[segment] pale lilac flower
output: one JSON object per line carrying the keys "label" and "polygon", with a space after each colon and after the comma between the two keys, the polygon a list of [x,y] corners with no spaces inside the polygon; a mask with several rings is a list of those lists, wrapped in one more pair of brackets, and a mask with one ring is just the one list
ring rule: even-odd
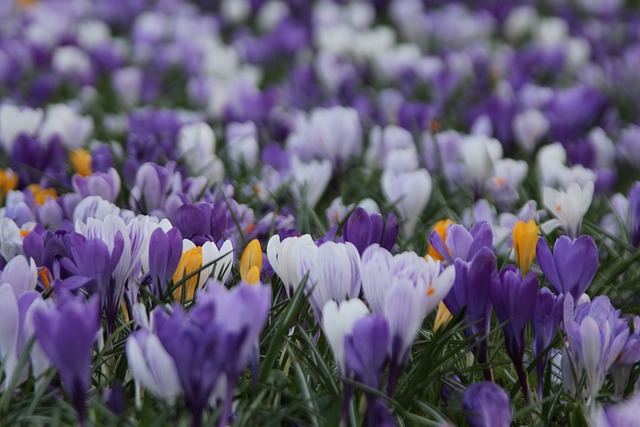
{"label": "pale lilac flower", "polygon": [[426,169],[419,169],[409,172],[396,173],[390,170],[385,170],[382,175],[381,182],[383,193],[387,202],[394,204],[400,216],[404,222],[402,225],[405,236],[410,236],[417,224],[420,216],[427,205],[431,195],[432,187],[432,180],[430,175]]}

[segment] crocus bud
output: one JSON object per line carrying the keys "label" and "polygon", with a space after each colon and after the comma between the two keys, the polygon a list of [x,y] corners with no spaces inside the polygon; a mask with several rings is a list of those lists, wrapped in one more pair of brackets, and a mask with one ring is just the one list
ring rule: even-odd
{"label": "crocus bud", "polygon": [[246,247],[240,259],[240,274],[243,281],[250,284],[257,284],[260,280],[260,270],[262,266],[263,258],[260,242],[256,239],[253,239]]}
{"label": "crocus bud", "polygon": [[536,246],[539,228],[533,220],[529,220],[528,222],[518,221],[515,225],[513,231],[513,238],[514,248],[519,266],[523,276],[526,275],[530,268],[536,253]]}
{"label": "crocus bud", "polygon": [[91,154],[83,148],[79,148],[74,150],[69,153],[69,159],[72,166],[76,173],[82,177],[86,177],[92,175],[92,158]]}
{"label": "crocus bud", "polygon": [[442,300],[438,306],[435,322],[433,328],[434,332],[441,328],[446,326],[453,318],[451,313],[446,306]]}
{"label": "crocus bud", "polygon": [[471,427],[509,427],[511,422],[511,410],[508,394],[499,386],[494,383],[485,381],[485,382],[476,383],[467,388],[463,396],[463,407],[466,412],[466,417]]}

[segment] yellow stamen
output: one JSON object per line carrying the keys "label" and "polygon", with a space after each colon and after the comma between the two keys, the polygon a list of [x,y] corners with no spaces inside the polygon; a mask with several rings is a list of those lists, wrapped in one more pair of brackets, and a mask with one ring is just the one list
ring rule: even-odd
{"label": "yellow stamen", "polygon": [[[446,219],[438,221],[434,224],[433,230],[436,231],[441,238],[443,242],[447,242],[446,241],[446,234],[448,227],[455,223],[450,219]],[[432,257],[434,260],[438,260],[442,261],[444,258],[433,246],[429,246],[428,255]],[[445,248],[447,244],[445,243]]]}
{"label": "yellow stamen", "polygon": [[17,187],[18,181],[18,175],[14,173],[10,168],[6,170],[0,170],[0,199],[4,198],[9,192]]}
{"label": "yellow stamen", "polygon": [[20,230],[20,234],[23,238],[27,236],[32,231],[30,230]]}
{"label": "yellow stamen", "polygon": [[250,284],[258,283],[260,279],[260,271],[262,267],[263,260],[263,256],[260,243],[257,239],[253,239],[246,247],[240,259],[240,274],[243,281]]}
{"label": "yellow stamen", "polygon": [[434,325],[434,331],[436,331],[442,327],[446,326],[453,318],[452,314],[450,312],[442,300],[438,306],[436,317]]}
{"label": "yellow stamen", "polygon": [[25,10],[33,6],[38,1],[36,0],[18,0],[18,6],[23,10]]}
{"label": "yellow stamen", "polygon": [[536,245],[538,237],[539,228],[533,220],[529,220],[528,222],[518,221],[514,227],[513,234],[513,242],[517,260],[523,275],[524,275],[528,272],[536,254]]}
{"label": "yellow stamen", "polygon": [[[201,269],[202,265],[202,247],[200,246],[190,249],[183,253],[173,278],[174,285],[183,280],[188,276]],[[194,274],[193,276],[188,278],[182,285],[175,290],[173,294],[174,300],[181,302],[184,291],[184,300],[188,301],[193,299],[198,283],[199,274]]]}
{"label": "yellow stamen", "polygon": [[48,198],[57,199],[57,193],[55,189],[51,188],[43,188],[37,184],[31,184],[26,188],[33,194],[36,205],[43,205]]}
{"label": "yellow stamen", "polygon": [[435,292],[435,290],[432,283],[430,283],[428,287],[427,294],[427,296],[430,296],[434,294]]}
{"label": "yellow stamen", "polygon": [[121,302],[121,307],[123,311],[124,317],[126,322],[129,322],[130,318],[128,310],[124,300],[122,301]]}
{"label": "yellow stamen", "polygon": [[92,158],[90,153],[86,150],[82,148],[69,152],[69,158],[71,164],[76,173],[84,177],[92,175]]}
{"label": "yellow stamen", "polygon": [[53,278],[49,270],[45,267],[41,267],[38,271],[38,275],[41,279],[42,283],[46,290],[49,290],[52,280],[53,282]]}

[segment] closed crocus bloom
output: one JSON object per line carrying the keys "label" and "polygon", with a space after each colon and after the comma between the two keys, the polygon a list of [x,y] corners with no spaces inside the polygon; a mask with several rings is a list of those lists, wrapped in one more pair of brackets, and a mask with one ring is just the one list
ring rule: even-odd
{"label": "closed crocus bloom", "polygon": [[86,142],[93,131],[94,126],[92,117],[82,116],[75,112],[71,107],[66,104],[52,104],[47,107],[46,116],[39,133],[43,141],[47,141],[53,137],[58,136],[66,147],[70,149],[76,149],[82,146]]}
{"label": "closed crocus bloom", "polygon": [[396,173],[390,170],[385,170],[382,175],[382,190],[387,202],[394,204],[403,221],[403,231],[405,236],[409,236],[413,231],[423,210],[425,209],[430,198],[432,189],[432,180],[430,175],[426,169],[419,169],[410,172]]}
{"label": "closed crocus bloom", "polygon": [[630,241],[632,245],[637,248],[640,246],[640,182],[637,182],[632,185],[629,195],[629,216],[630,222],[629,227]]}
{"label": "closed crocus bloom", "polygon": [[72,184],[75,191],[83,197],[94,196],[99,196],[108,201],[114,202],[120,192],[121,184],[120,176],[114,168],[110,168],[107,173],[98,172],[93,175],[84,177],[78,174],[74,175],[72,179]]}
{"label": "closed crocus bloom", "polygon": [[92,175],[93,172],[92,167],[92,157],[90,152],[83,148],[78,148],[78,149],[70,151],[69,155],[69,159],[74,171],[82,177],[86,177]]}
{"label": "closed crocus bloom", "polygon": [[466,413],[466,417],[468,422],[471,427],[510,427],[512,418],[509,397],[505,390],[493,382],[487,381],[473,384],[466,389],[463,396],[463,408]]}
{"label": "closed crocus bloom", "polygon": [[[564,296],[555,296],[548,288],[544,287],[537,293],[535,308],[531,320],[533,340],[532,347],[534,358],[539,359],[536,368],[538,378],[544,378],[544,373],[550,357],[550,352],[543,353],[552,342],[558,333],[558,326],[562,320]],[[539,399],[542,399],[543,387],[543,381],[538,380],[537,392]]]}
{"label": "closed crocus bloom", "polygon": [[351,334],[354,326],[357,321],[370,313],[365,304],[360,299],[354,298],[349,300],[344,300],[338,303],[332,300],[327,301],[322,310],[322,328],[333,351],[338,370],[342,375],[346,375],[346,364],[344,344],[346,336]]}
{"label": "closed crocus bloom", "polygon": [[304,163],[294,155],[291,162],[291,173],[292,177],[291,188],[293,195],[298,202],[303,202],[310,208],[314,208],[323,194],[331,178],[332,174],[331,163],[327,160],[318,161],[314,160]]}
{"label": "closed crocus bloom", "polygon": [[97,335],[100,317],[99,299],[95,296],[86,302],[82,296],[75,297],[63,292],[58,297],[56,307],[43,307],[34,312],[33,317],[36,338],[42,349],[59,372],[63,383],[71,398],[72,402],[78,413],[80,424],[84,425],[85,409],[85,397],[90,385],[90,372],[93,348]]}
{"label": "closed crocus bloom", "polygon": [[131,373],[135,380],[157,397],[172,405],[181,392],[181,388],[174,360],[170,356],[165,350],[157,336],[146,329],[140,329],[129,336],[126,342],[126,353]]}
{"label": "closed crocus bloom", "polygon": [[216,140],[215,135],[209,125],[205,123],[194,123],[182,127],[179,132],[178,139],[178,148],[186,163],[194,176],[201,175],[205,176],[209,182],[220,182],[224,174],[224,166],[215,154]]}
{"label": "closed crocus bloom", "polygon": [[276,235],[272,236],[267,245],[267,255],[270,265],[283,282],[286,292],[290,297],[294,294],[303,277],[299,274],[298,269],[297,258],[303,251],[306,246],[316,246],[310,235],[306,234],[299,237],[295,236],[286,238],[281,241],[280,236]]}
{"label": "closed crocus bloom", "polygon": [[[437,233],[443,243],[446,241],[446,236],[447,230],[454,222],[450,219],[444,219],[439,221],[434,224],[433,229],[431,233]],[[443,261],[444,257],[438,252],[434,246],[430,243],[428,253],[434,260]],[[431,243],[431,237],[429,238]]]}
{"label": "closed crocus bloom", "polygon": [[379,213],[369,214],[363,207],[357,207],[349,217],[343,228],[344,241],[353,243],[361,255],[368,246],[376,243],[387,250],[391,250],[397,238],[398,232],[398,226],[396,218],[394,214],[390,214],[385,221]]}
{"label": "closed crocus bloom", "polygon": [[566,344],[562,358],[563,376],[566,391],[571,394],[579,394],[580,377],[585,374],[587,379],[587,394],[592,400],[596,397],[604,382],[606,374],[624,347],[629,335],[629,328],[625,319],[620,317],[620,311],[615,309],[606,296],[598,296],[591,302],[579,304],[576,308],[572,294],[566,294],[564,301],[564,312],[563,319],[566,336]]}
{"label": "closed crocus bloom", "polygon": [[253,239],[246,247],[240,259],[240,274],[243,281],[250,284],[254,284],[260,282],[260,271],[262,267],[263,257],[262,251],[260,243],[257,239]]}
{"label": "closed crocus bloom", "polygon": [[328,300],[339,302],[348,298],[353,298],[359,295],[361,287],[361,262],[359,253],[352,243],[337,243],[329,241],[318,247],[314,245],[303,247],[298,259],[298,272],[301,278],[308,274],[306,287],[310,294],[310,301],[318,320],[322,315],[322,308]]}
{"label": "closed crocus bloom", "polygon": [[173,276],[182,257],[182,236],[179,230],[175,227],[166,232],[159,226],[151,235],[149,245],[148,272],[151,276],[153,281],[160,287],[160,294],[166,293],[166,284]]}
{"label": "closed crocus bloom", "polygon": [[539,228],[533,220],[526,222],[520,220],[515,224],[513,231],[513,243],[517,261],[524,276],[528,272],[535,256]]}
{"label": "closed crocus bloom", "polygon": [[513,129],[516,140],[518,143],[526,152],[531,153],[534,149],[536,145],[549,130],[549,123],[543,113],[535,109],[531,109],[516,115],[513,120]]}
{"label": "closed crocus bloom", "polygon": [[593,239],[586,234],[574,240],[562,235],[555,241],[553,255],[543,237],[539,239],[536,247],[539,266],[557,294],[571,294],[576,301],[584,294],[596,274],[599,256],[597,247]]}
{"label": "closed crocus bloom", "polygon": [[571,183],[565,192],[556,190],[549,187],[544,187],[543,192],[543,202],[545,206],[560,222],[567,235],[571,237],[577,237],[580,233],[580,226],[583,218],[591,205],[594,189],[594,183],[591,180],[582,187],[576,183]]}
{"label": "closed crocus bloom", "polygon": [[248,170],[253,169],[257,163],[259,154],[258,135],[257,128],[253,122],[248,122],[244,123],[230,123],[227,128],[226,134],[227,144],[227,152],[232,163],[232,167],[236,170],[239,170],[242,164]]}

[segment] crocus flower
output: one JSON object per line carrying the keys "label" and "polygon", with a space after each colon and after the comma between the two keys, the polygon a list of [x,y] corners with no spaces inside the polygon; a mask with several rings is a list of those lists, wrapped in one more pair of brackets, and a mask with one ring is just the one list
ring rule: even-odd
{"label": "crocus flower", "polygon": [[458,224],[452,224],[446,228],[446,238],[444,241],[437,230],[432,231],[429,237],[429,243],[444,259],[449,264],[453,264],[455,259],[458,258],[464,261],[470,261],[480,249],[484,247],[493,248],[493,232],[488,222],[480,221],[473,225],[472,229],[468,230],[463,226]]}
{"label": "crocus flower", "polygon": [[625,320],[620,317],[620,311],[615,309],[606,296],[599,296],[589,303],[583,303],[574,308],[574,297],[570,294],[566,294],[564,301],[564,313],[563,320],[567,343],[562,358],[563,376],[565,387],[568,393],[574,394],[582,392],[577,387],[583,374],[587,377],[587,395],[593,403],[604,382],[605,375],[621,352],[629,335],[629,329]]}
{"label": "crocus flower", "polygon": [[533,220],[529,220],[528,222],[518,221],[514,227],[513,232],[513,243],[517,261],[524,276],[529,270],[534,258],[535,258],[536,246],[539,228]]}
{"label": "crocus flower", "polygon": [[315,245],[310,235],[306,234],[298,237],[296,236],[286,238],[281,241],[280,236],[276,235],[272,236],[267,245],[267,254],[270,265],[283,282],[286,291],[289,296],[292,296],[303,278],[299,275],[298,268],[297,258],[305,246]]}
{"label": "crocus flower", "polygon": [[[443,244],[446,240],[446,234],[448,229],[450,225],[455,223],[450,219],[444,219],[436,222],[433,227],[432,232],[436,232]],[[428,251],[428,255],[434,259],[439,261],[443,261],[444,257],[436,250],[434,246],[430,243]],[[431,242],[431,236],[430,239]],[[446,243],[445,246],[446,249]]]}
{"label": "crocus flower", "polygon": [[95,195],[114,203],[120,191],[121,183],[120,176],[116,170],[111,167],[106,173],[98,172],[95,174],[90,176],[84,177],[78,174],[74,175],[72,179],[72,184],[75,191],[83,197]]}
{"label": "crocus flower", "polygon": [[640,361],[640,317],[634,315],[633,320],[633,333],[630,333],[620,353],[616,358],[611,368],[615,391],[618,396],[622,396],[626,389],[633,366]]}
{"label": "crocus flower", "polygon": [[564,295],[555,296],[547,287],[540,289],[536,297],[535,309],[531,319],[531,323],[533,339],[532,348],[534,357],[539,359],[536,367],[538,382],[537,387],[538,397],[542,399],[544,373],[550,356],[550,352],[544,353],[548,346],[552,343],[558,332],[558,326],[562,320]]}
{"label": "crocus flower", "polygon": [[309,298],[317,318],[321,319],[322,309],[327,301],[332,300],[338,302],[348,298],[354,298],[359,295],[361,287],[361,262],[359,254],[354,245],[348,242],[344,243],[326,242],[320,246],[310,245],[303,246],[298,258],[298,273],[300,278],[308,273],[306,288],[310,294]]}
{"label": "crocus flower", "polygon": [[180,153],[194,176],[202,175],[211,183],[220,182],[224,174],[224,166],[221,161],[215,154],[216,140],[214,132],[208,124],[200,122],[183,126],[180,130],[178,137],[178,148]]}
{"label": "crocus flower", "polygon": [[637,182],[632,185],[629,195],[629,218],[630,222],[629,226],[630,240],[632,246],[638,248],[640,244],[640,182]]}
{"label": "crocus flower", "polygon": [[85,143],[93,131],[94,127],[93,120],[91,117],[81,115],[77,113],[67,104],[52,104],[47,107],[45,119],[39,131],[40,136],[43,141],[47,141],[56,136],[60,138],[65,147],[72,149],[77,149]]}
{"label": "crocus flower", "polygon": [[310,208],[314,208],[320,199],[326,188],[331,178],[332,174],[331,163],[327,160],[312,160],[307,163],[302,162],[294,155],[291,162],[291,178],[292,176],[291,189],[293,195],[298,202],[303,202]]}
{"label": "crocus flower", "polygon": [[591,412],[589,417],[590,425],[594,427],[620,427],[624,426],[631,427],[638,425],[638,407],[640,404],[640,394],[636,393],[628,399],[619,403],[610,405],[604,408],[599,406]]}
{"label": "crocus flower", "polygon": [[10,169],[4,169],[0,171],[0,201],[4,200],[8,193],[16,188],[19,180],[18,175]]}
{"label": "crocus flower", "polygon": [[1,273],[0,274],[0,284],[8,284],[12,287],[16,297],[18,297],[23,294],[36,288],[38,277],[38,273],[36,265],[33,259],[28,259],[23,255],[18,255],[8,261]]}
{"label": "crocus flower", "polygon": [[153,283],[159,286],[159,294],[162,295],[166,290],[167,282],[172,279],[180,261],[182,256],[182,250],[183,240],[180,231],[175,227],[166,232],[159,226],[151,235],[149,244],[147,272],[151,275]]}
{"label": "crocus flower", "polygon": [[75,172],[82,177],[86,177],[92,175],[93,172],[92,167],[92,158],[91,153],[83,148],[79,148],[74,150],[69,153],[69,159],[72,166]]}
{"label": "crocus flower", "polygon": [[262,267],[263,259],[262,249],[258,240],[254,239],[247,245],[240,258],[240,274],[243,281],[247,283],[253,284],[260,281],[260,271]]}
{"label": "crocus flower", "polygon": [[33,315],[36,337],[42,349],[60,373],[64,385],[78,413],[80,424],[84,425],[85,409],[85,397],[90,385],[90,368],[93,346],[96,340],[100,317],[100,305],[97,297],[93,297],[87,302],[82,296],[75,297],[63,292],[59,296],[55,307],[39,308]]}
{"label": "crocus flower", "polygon": [[341,375],[346,375],[345,337],[351,334],[356,323],[360,319],[365,317],[370,312],[365,304],[358,298],[354,298],[347,300],[343,300],[339,303],[332,300],[327,301],[323,307],[322,312],[322,328],[333,351],[338,370]]}
{"label": "crocus flower", "polygon": [[468,422],[471,427],[509,427],[511,424],[511,413],[509,397],[503,388],[491,382],[482,382],[473,384],[465,390],[463,397],[463,408],[466,412],[466,417]]}
{"label": "crocus flower", "polygon": [[531,272],[523,277],[514,266],[508,265],[499,274],[499,281],[492,281],[490,290],[492,304],[503,330],[507,352],[514,363],[526,401],[530,403],[529,391],[523,363],[523,359],[526,342],[525,337],[525,330],[535,309],[538,286],[536,272]]}
{"label": "crocus flower", "polygon": [[398,233],[398,227],[397,220],[394,214],[390,214],[385,221],[381,215],[377,213],[369,214],[363,207],[357,207],[349,217],[344,226],[343,231],[344,241],[353,243],[361,255],[367,247],[375,243],[388,250],[391,250],[396,240]]}
{"label": "crocus flower", "polygon": [[388,203],[393,203],[403,221],[403,231],[406,236],[410,236],[416,226],[422,212],[426,207],[431,195],[432,187],[432,180],[430,175],[426,169],[419,169],[409,172],[396,173],[390,170],[385,170],[382,175],[381,180],[382,191]]}
{"label": "crocus flower", "polygon": [[30,135],[34,135],[42,120],[44,112],[40,109],[22,108],[8,104],[2,104],[0,107],[0,140],[6,152],[10,153],[17,136],[23,133]]}
{"label": "crocus flower", "polygon": [[580,228],[582,220],[591,205],[594,189],[594,183],[589,181],[582,187],[576,183],[569,184],[566,192],[556,190],[549,187],[544,187],[543,192],[543,202],[545,206],[558,220],[569,237],[576,238],[580,233]]}
{"label": "crocus flower", "polygon": [[436,317],[433,328],[434,332],[441,328],[446,326],[453,318],[452,314],[447,308],[444,302],[442,300],[437,307]]}
{"label": "crocus flower", "polygon": [[579,299],[589,286],[594,277],[598,267],[598,249],[591,236],[585,235],[573,240],[565,236],[558,237],[554,245],[554,250],[552,254],[543,237],[539,239],[536,247],[539,265],[548,281],[558,294],[572,294],[574,299]]}
{"label": "crocus flower", "polygon": [[189,301],[193,299],[197,288],[202,288],[211,275],[215,278],[225,282],[231,273],[231,267],[233,263],[233,247],[230,240],[226,240],[219,250],[214,242],[207,242],[201,246],[197,246],[189,240],[184,239],[182,256],[176,269],[173,278],[174,286],[183,281],[185,282],[173,291],[174,300],[179,301]]}

